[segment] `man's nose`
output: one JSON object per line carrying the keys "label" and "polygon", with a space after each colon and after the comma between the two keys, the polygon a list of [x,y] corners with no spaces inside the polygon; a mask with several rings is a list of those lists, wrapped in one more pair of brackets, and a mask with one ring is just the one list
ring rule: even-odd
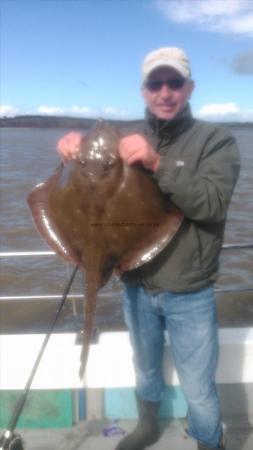
{"label": "man's nose", "polygon": [[161,87],[160,92],[160,96],[164,98],[170,97],[172,95],[172,91],[168,85],[166,84],[165,84]]}

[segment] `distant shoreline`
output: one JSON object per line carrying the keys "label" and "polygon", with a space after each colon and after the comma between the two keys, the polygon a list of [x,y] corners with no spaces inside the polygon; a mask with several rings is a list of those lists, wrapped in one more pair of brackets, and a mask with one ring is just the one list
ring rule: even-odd
{"label": "distant shoreline", "polygon": [[[96,123],[98,119],[92,118],[80,118],[64,116],[53,116],[31,115],[19,115],[21,116],[9,117],[4,117],[0,118],[0,128],[56,128],[85,129],[89,129]],[[141,119],[135,120],[120,120],[106,119],[106,121],[118,127],[130,127],[133,125],[139,124],[143,121]],[[218,122],[221,124],[230,128],[238,127],[243,128],[253,128],[253,122]]]}
{"label": "distant shoreline", "polygon": [[[22,115],[24,116],[6,117],[0,118],[0,128],[4,128],[9,127],[14,128],[57,128],[88,129],[92,127],[99,119],[93,118],[80,118],[64,116],[56,116],[26,115]],[[142,120],[118,120],[106,119],[106,123],[107,122],[119,127],[126,127],[137,124],[142,122]]]}

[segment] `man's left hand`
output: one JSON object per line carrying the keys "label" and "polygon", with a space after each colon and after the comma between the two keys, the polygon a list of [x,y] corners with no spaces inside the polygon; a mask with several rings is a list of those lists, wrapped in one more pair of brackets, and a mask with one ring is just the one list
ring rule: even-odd
{"label": "man's left hand", "polygon": [[147,141],[145,138],[138,134],[134,134],[125,137],[121,139],[120,144],[119,150],[121,158],[128,164],[131,165],[135,163],[140,162],[145,168],[154,172],[157,170],[160,162],[160,157],[157,153]]}

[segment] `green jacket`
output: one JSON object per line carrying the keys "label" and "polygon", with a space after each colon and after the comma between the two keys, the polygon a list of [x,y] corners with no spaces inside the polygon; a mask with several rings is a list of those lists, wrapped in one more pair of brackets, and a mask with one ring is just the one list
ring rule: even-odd
{"label": "green jacket", "polygon": [[193,291],[204,287],[215,281],[218,273],[219,257],[223,239],[227,211],[238,176],[240,167],[240,158],[235,139],[227,129],[218,125],[194,119],[191,114],[189,104],[176,120],[168,122],[157,119],[148,110],[142,129],[136,130],[143,133],[162,157],[158,171],[154,175],[160,189],[183,213],[185,218],[181,227],[169,245],[154,259],[140,268],[124,274],[123,280],[136,284],[141,284],[153,292],[166,291],[180,292]]}

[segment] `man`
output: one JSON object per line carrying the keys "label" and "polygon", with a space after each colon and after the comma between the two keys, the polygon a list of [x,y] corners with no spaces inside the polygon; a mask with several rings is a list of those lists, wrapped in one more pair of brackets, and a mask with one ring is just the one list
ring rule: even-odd
{"label": "man", "polygon": [[[142,450],[159,439],[158,412],[164,389],[162,370],[163,341],[164,331],[168,330],[175,364],[188,405],[189,434],[198,441],[198,449],[225,448],[223,437],[219,403],[215,383],[215,376],[218,354],[217,325],[213,283],[217,276],[219,255],[222,243],[227,210],[239,172],[240,160],[235,140],[227,130],[219,126],[192,118],[188,101],[194,88],[188,58],[182,50],[177,48],[162,48],[147,54],[142,67],[142,94],[147,108],[145,120],[139,132],[123,137],[120,144],[120,155],[127,164],[141,163],[155,179],[160,189],[184,214],[184,222],[174,239],[162,253],[151,262],[138,269],[125,273],[122,278],[125,286],[124,301],[124,313],[133,346],[136,377],[136,395],[139,414],[139,421],[134,431],[119,443],[116,450]],[[58,149],[65,159],[71,158],[79,148],[81,136],[75,133],[66,136],[59,142]]]}

